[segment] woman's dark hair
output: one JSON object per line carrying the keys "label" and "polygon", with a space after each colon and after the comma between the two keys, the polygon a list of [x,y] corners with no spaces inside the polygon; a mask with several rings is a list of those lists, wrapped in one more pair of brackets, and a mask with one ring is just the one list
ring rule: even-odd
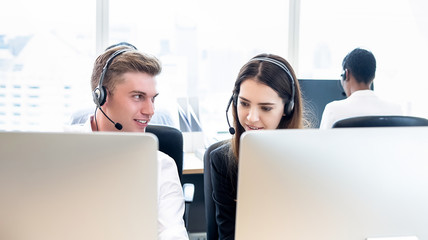
{"label": "woman's dark hair", "polygon": [[[234,122],[235,134],[232,139],[232,155],[236,165],[239,158],[239,142],[241,135],[246,131],[239,122],[237,111],[237,98],[239,94],[241,84],[248,79],[253,79],[272,88],[282,99],[285,105],[290,102],[292,94],[292,82],[294,82],[294,106],[290,114],[283,116],[277,128],[279,129],[296,128],[303,128],[303,110],[300,87],[293,69],[289,63],[286,60],[279,56],[271,54],[261,54],[254,57],[241,68],[235,83],[233,91],[233,98],[232,111]],[[293,80],[290,77],[284,69],[271,61],[263,60],[263,58],[272,59],[281,63],[288,69]]]}

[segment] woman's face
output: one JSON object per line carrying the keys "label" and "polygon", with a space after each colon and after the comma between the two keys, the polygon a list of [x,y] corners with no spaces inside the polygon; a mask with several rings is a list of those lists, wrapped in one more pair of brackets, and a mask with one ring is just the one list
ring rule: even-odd
{"label": "woman's face", "polygon": [[284,105],[283,101],[275,91],[268,86],[257,81],[253,78],[242,81],[240,88],[240,91],[238,97],[237,106],[238,120],[242,127],[247,131],[253,130],[274,129],[278,127],[281,119],[284,115]]}

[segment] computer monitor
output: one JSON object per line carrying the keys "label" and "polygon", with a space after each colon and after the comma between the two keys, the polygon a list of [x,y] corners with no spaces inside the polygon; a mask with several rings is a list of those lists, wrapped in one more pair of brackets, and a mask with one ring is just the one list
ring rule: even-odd
{"label": "computer monitor", "polygon": [[323,112],[326,105],[331,102],[337,100],[341,100],[346,98],[346,96],[339,80],[317,79],[299,79],[299,83],[306,112],[306,117],[311,123],[311,128],[319,128]]}
{"label": "computer monitor", "polygon": [[237,204],[236,240],[249,239],[339,240],[391,239],[428,239],[428,147],[428,127],[400,127],[398,128],[372,128],[319,130],[315,129],[254,131],[245,133],[242,138],[239,165]]}
{"label": "computer monitor", "polygon": [[[319,128],[323,112],[327,104],[333,101],[346,99],[346,95],[340,82],[340,80],[326,79],[299,79],[299,83],[305,108],[305,117],[309,120],[311,124],[310,128]],[[374,91],[374,84],[372,83],[370,88]]]}
{"label": "computer monitor", "polygon": [[35,240],[72,239],[115,239],[157,239],[157,139],[152,134],[122,133],[46,133],[0,132],[0,239],[31,239]]}

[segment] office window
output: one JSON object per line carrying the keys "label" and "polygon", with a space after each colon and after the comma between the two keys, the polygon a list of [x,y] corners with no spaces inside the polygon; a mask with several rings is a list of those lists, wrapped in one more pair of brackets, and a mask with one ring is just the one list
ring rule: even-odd
{"label": "office window", "polygon": [[375,1],[365,0],[327,0],[323,1],[311,0],[303,0],[301,4],[300,24],[299,65],[298,78],[339,79],[342,70],[341,66],[343,58],[354,48],[359,47],[371,50],[377,59],[377,69],[374,84],[376,92],[383,97],[400,104],[407,114],[428,117],[427,107],[428,99],[426,92],[428,85],[424,72],[428,63],[426,59],[428,52],[427,42],[428,38],[428,31],[426,27],[428,23],[428,2],[421,0],[379,0]]}
{"label": "office window", "polygon": [[87,102],[90,95],[89,79],[95,53],[95,2],[82,0],[66,1],[42,0],[38,1],[24,0],[8,1],[0,4],[0,130],[54,131],[61,130],[63,125],[68,121],[68,116],[84,102]]}
{"label": "office window", "polygon": [[[179,105],[184,112],[198,116],[202,129],[210,135],[226,130],[225,109],[239,68],[251,57],[262,52],[278,54],[290,60],[295,67],[299,78],[338,79],[341,72],[341,63],[344,56],[355,47],[362,47],[373,51],[379,63],[374,88],[380,95],[401,104],[408,114],[428,117],[427,110],[428,97],[425,93],[428,85],[423,72],[427,63],[425,57],[428,53],[427,41],[428,3],[422,0],[380,0],[376,1],[304,0],[270,0],[262,2],[248,1],[167,0],[153,1],[108,0],[98,1],[88,1],[78,0],[70,2],[17,0],[0,4],[0,130],[23,130],[48,131],[60,129],[72,112],[93,105],[90,93],[89,80],[94,59],[105,46],[101,46],[100,35],[108,37],[106,45],[123,41],[131,42],[141,50],[159,57],[165,69],[158,79],[160,94],[157,104],[158,110],[165,109],[175,114]],[[300,5],[300,11],[295,12],[299,18],[295,26],[298,43],[291,54],[297,61],[288,57],[289,5],[291,1]],[[108,10],[108,32],[103,32],[103,24],[96,26],[96,4],[107,3],[110,8],[100,8],[103,15]],[[171,101],[177,105],[170,106]]]}
{"label": "office window", "polygon": [[[198,116],[203,129],[208,134],[214,134],[218,131],[227,131],[225,112],[226,106],[231,94],[234,82],[241,66],[254,56],[260,53],[274,53],[287,58],[288,40],[288,10],[289,2],[282,0],[268,0],[263,2],[246,0],[228,1],[186,0],[180,1],[170,0],[152,1],[110,0],[109,36],[109,44],[124,41],[132,42],[140,50],[157,56],[163,64],[163,72],[158,78],[158,85],[160,93],[157,104],[157,110],[165,109],[178,118],[177,107]],[[178,104],[171,107],[171,103]]]}

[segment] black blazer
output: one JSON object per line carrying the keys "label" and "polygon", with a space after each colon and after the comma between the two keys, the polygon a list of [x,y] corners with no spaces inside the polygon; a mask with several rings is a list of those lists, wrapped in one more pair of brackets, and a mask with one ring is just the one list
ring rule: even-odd
{"label": "black blazer", "polygon": [[216,220],[218,225],[219,237],[220,240],[225,240],[234,239],[235,233],[236,206],[237,192],[237,176],[238,172],[237,167],[233,164],[234,158],[230,159],[231,153],[231,144],[227,143],[212,151],[210,155],[211,163],[211,177],[213,192],[212,197],[216,207]]}

